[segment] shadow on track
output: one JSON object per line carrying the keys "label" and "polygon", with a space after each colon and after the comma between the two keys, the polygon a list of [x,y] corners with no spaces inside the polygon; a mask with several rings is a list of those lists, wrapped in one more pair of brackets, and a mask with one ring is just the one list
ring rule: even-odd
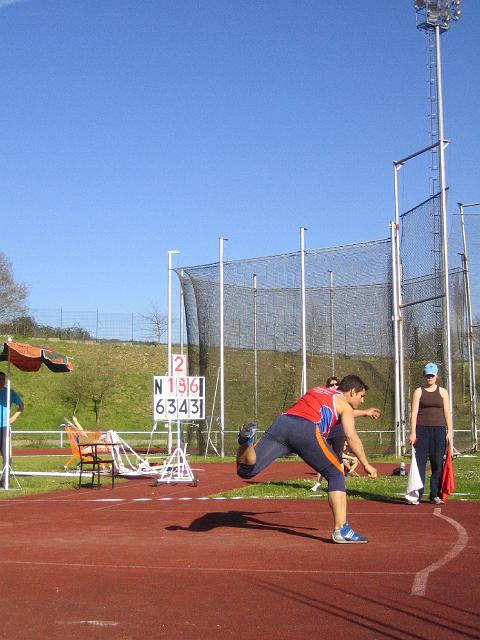
{"label": "shadow on track", "polygon": [[237,528],[242,529],[264,530],[275,531],[295,536],[317,540],[326,541],[326,539],[319,536],[306,533],[297,529],[302,529],[306,531],[315,531],[317,528],[307,527],[296,527],[293,529],[289,526],[277,523],[270,523],[258,517],[262,515],[280,513],[275,511],[271,512],[227,511],[225,512],[215,512],[207,513],[198,518],[194,519],[188,527],[177,525],[170,525],[165,528],[169,531],[175,531],[206,532],[221,527]]}
{"label": "shadow on track", "polygon": [[347,496],[351,498],[359,498],[370,501],[391,504],[405,505],[407,503],[403,497],[395,498],[382,496],[377,494],[369,493],[368,491],[364,491],[353,489],[347,487]]}

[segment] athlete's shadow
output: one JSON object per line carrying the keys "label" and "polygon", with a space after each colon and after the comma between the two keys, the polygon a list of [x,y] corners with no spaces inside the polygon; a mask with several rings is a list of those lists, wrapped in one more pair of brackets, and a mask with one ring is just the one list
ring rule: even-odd
{"label": "athlete's shadow", "polygon": [[405,498],[396,498],[383,496],[376,494],[371,493],[367,491],[363,491],[355,489],[347,488],[347,496],[352,498],[357,497],[362,498],[369,501],[376,501],[384,503],[395,504],[405,504]]}
{"label": "athlete's shadow", "polygon": [[166,526],[166,530],[171,531],[207,532],[220,527],[275,531],[295,536],[317,540],[326,540],[320,536],[311,534],[297,530],[300,529],[307,531],[314,531],[317,529],[310,527],[299,527],[297,526],[293,529],[286,525],[268,522],[258,517],[264,514],[280,513],[278,512],[264,512],[229,511],[225,512],[213,512],[207,513],[193,520],[188,527],[177,525]]}
{"label": "athlete's shadow", "polygon": [[[293,491],[300,490],[304,490],[308,492],[310,489],[310,485],[306,485],[305,482],[299,481],[296,482],[291,480],[287,481],[280,481],[282,480],[274,481],[269,481],[266,483],[261,481],[245,480],[245,484],[248,486],[260,485],[259,486],[267,484],[268,486],[285,488],[285,489]],[[284,496],[276,496],[279,497],[286,497]]]}

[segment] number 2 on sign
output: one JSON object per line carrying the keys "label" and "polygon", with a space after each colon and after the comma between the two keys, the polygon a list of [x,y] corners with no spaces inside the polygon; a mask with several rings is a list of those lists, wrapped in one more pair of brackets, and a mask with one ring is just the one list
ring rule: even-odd
{"label": "number 2 on sign", "polygon": [[186,360],[186,355],[182,354],[172,354],[172,364],[173,364],[172,368],[174,376],[185,376],[186,374],[187,361]]}

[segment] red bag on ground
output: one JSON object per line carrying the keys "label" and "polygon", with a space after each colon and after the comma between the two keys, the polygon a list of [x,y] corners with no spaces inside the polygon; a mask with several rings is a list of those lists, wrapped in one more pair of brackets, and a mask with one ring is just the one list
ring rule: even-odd
{"label": "red bag on ground", "polygon": [[452,494],[455,489],[455,480],[452,462],[451,447],[449,446],[447,450],[442,472],[441,492],[441,496],[442,500],[446,500],[448,495]]}

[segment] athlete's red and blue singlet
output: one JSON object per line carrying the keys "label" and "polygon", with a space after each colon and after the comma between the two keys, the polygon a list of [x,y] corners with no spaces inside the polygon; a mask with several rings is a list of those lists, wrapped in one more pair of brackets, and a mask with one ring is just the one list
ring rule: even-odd
{"label": "athlete's red and blue singlet", "polygon": [[292,406],[278,416],[255,447],[256,459],[255,464],[237,463],[237,472],[240,477],[247,479],[253,478],[277,458],[294,453],[299,456],[311,467],[328,480],[328,491],[345,491],[345,479],[343,467],[326,439],[330,431],[340,420],[336,410],[336,398],[342,393],[325,387],[315,387],[309,391]]}
{"label": "athlete's red and blue singlet", "polygon": [[288,415],[292,415],[304,418],[318,426],[321,434],[326,439],[332,427],[337,424],[339,420],[336,408],[336,397],[341,396],[341,392],[324,387],[319,386],[310,390],[288,409],[284,413]]}

